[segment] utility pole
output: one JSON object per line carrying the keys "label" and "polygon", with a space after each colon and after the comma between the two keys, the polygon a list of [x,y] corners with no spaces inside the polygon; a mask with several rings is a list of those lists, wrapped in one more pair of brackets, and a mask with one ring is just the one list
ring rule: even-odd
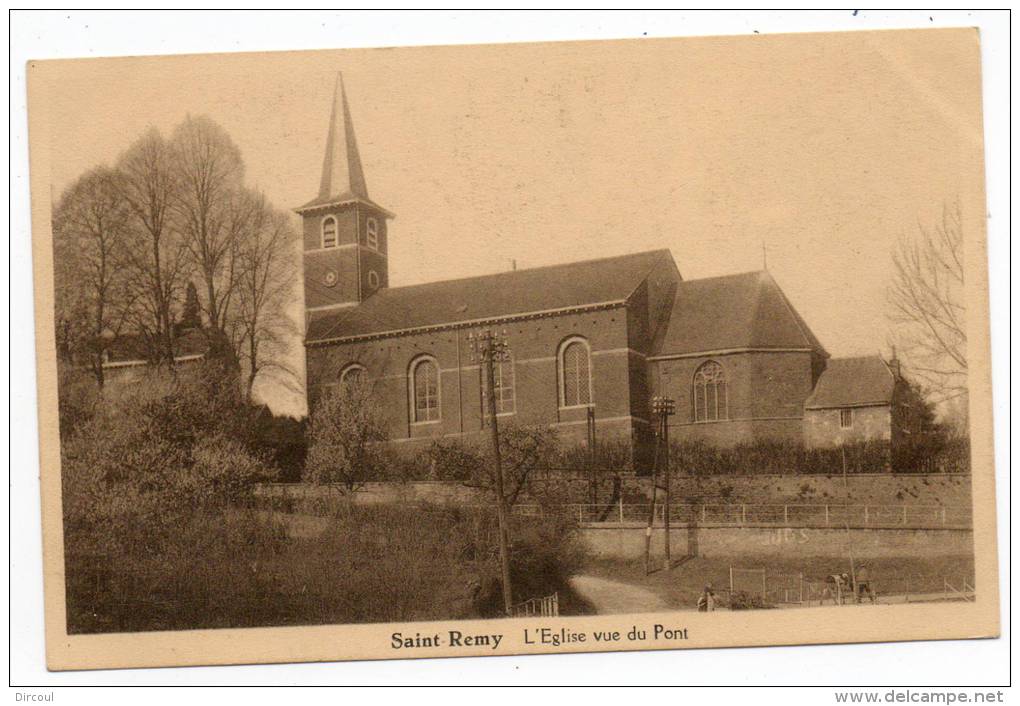
{"label": "utility pole", "polygon": [[653,400],[653,412],[659,416],[660,422],[660,442],[663,448],[662,458],[664,462],[665,500],[663,515],[664,519],[664,548],[665,552],[664,567],[667,571],[671,570],[670,513],[671,492],[670,487],[671,476],[670,465],[669,432],[668,417],[675,414],[675,401],[667,397],[656,396]]}
{"label": "utility pole", "polygon": [[507,525],[507,510],[504,490],[498,427],[495,376],[495,364],[509,359],[509,348],[506,340],[507,332],[504,328],[501,336],[490,329],[486,329],[475,335],[469,333],[468,337],[472,350],[471,359],[477,354],[485,370],[488,393],[488,407],[494,464],[494,476],[495,496],[498,524],[498,538],[505,614],[510,615],[513,603],[510,576],[509,551],[509,533]]}
{"label": "utility pole", "polygon": [[596,441],[595,418],[595,411],[593,407],[587,407],[587,439],[588,449],[589,483],[590,487],[589,491],[590,501],[594,512],[595,507],[598,503],[597,496],[597,483],[598,485],[596,466]]}

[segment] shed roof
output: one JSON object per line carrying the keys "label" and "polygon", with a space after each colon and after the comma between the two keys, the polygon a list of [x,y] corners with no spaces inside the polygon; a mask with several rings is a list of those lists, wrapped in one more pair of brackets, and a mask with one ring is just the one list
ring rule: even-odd
{"label": "shed roof", "polygon": [[805,409],[816,409],[891,404],[895,385],[895,379],[889,367],[880,356],[866,356],[830,359],[825,370],[820,377],[812,394],[805,403]]}
{"label": "shed roof", "polygon": [[[148,361],[151,350],[151,342],[141,333],[125,333],[116,337],[105,348],[108,364],[140,363]],[[203,355],[208,352],[208,341],[202,329],[192,328],[180,332],[174,339],[175,359]]]}

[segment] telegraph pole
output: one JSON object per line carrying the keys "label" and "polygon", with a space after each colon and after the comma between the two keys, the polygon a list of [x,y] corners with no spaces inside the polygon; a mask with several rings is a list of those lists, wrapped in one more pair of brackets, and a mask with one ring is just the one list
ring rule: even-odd
{"label": "telegraph pole", "polygon": [[667,397],[654,397],[652,401],[652,411],[659,415],[659,422],[662,432],[659,436],[659,441],[662,445],[662,456],[665,467],[663,474],[666,479],[666,504],[662,512],[662,519],[665,526],[666,534],[664,539],[665,543],[666,555],[665,568],[668,572],[672,567],[672,562],[669,551],[669,479],[669,417],[676,413],[676,402]]}
{"label": "telegraph pole", "polygon": [[510,615],[513,603],[510,576],[509,551],[509,534],[507,524],[507,511],[505,500],[497,418],[497,409],[494,364],[509,359],[509,349],[506,340],[506,328],[502,333],[502,340],[498,333],[494,334],[491,329],[486,329],[475,336],[469,333],[468,339],[471,343],[473,360],[476,351],[485,370],[488,391],[487,402],[489,416],[494,464],[494,480],[498,526],[498,538],[505,614]]}
{"label": "telegraph pole", "polygon": [[595,411],[593,407],[588,407],[587,412],[587,426],[588,434],[587,441],[588,447],[589,483],[589,490],[590,502],[594,513],[595,507],[598,503],[597,496],[597,487],[598,483],[596,467],[596,440]]}
{"label": "telegraph pole", "polygon": [[[664,543],[665,553],[665,567],[668,571],[671,567],[670,554],[670,523],[669,514],[670,492],[669,487],[670,479],[668,439],[668,416],[675,414],[675,401],[665,397],[657,396],[652,398],[652,408],[653,416],[658,416],[659,429],[656,436],[655,454],[652,471],[652,495],[645,541],[645,568],[646,574],[650,572],[650,548],[652,532],[654,525],[656,497],[658,489],[658,475],[659,459],[665,457],[664,475],[665,479],[665,502],[663,514],[665,531]],[[660,454],[660,450],[664,450],[664,454]]]}
{"label": "telegraph pole", "polygon": [[670,515],[671,492],[670,487],[671,474],[670,467],[669,430],[668,417],[675,414],[675,401],[666,397],[654,397],[653,402],[653,412],[660,417],[660,442],[663,448],[665,493],[665,502],[663,514],[664,520],[664,548],[665,552],[664,567],[667,571],[671,570]]}

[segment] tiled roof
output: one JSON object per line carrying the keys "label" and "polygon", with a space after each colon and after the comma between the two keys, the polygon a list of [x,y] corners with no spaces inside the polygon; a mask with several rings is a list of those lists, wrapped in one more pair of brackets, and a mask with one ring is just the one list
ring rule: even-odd
{"label": "tiled roof", "polygon": [[655,356],[668,356],[737,349],[781,349],[792,348],[813,349],[827,356],[823,347],[787,299],[769,273],[761,271],[701,279],[683,281],[678,285],[670,320],[654,346]]}
{"label": "tiled roof", "polygon": [[626,300],[659,262],[672,257],[667,249],[627,255],[404,287],[381,289],[359,305],[328,312],[313,318],[306,335],[306,342],[311,343],[359,336],[387,334],[405,330],[590,306]]}
{"label": "tiled roof", "polygon": [[805,409],[813,409],[858,406],[891,403],[895,384],[895,380],[888,366],[878,355],[870,356],[830,359],[812,394],[805,403]]}
{"label": "tiled roof", "polygon": [[318,197],[310,201],[295,209],[296,212],[301,212],[321,207],[353,203],[361,203],[377,209],[388,217],[393,218],[394,216],[391,212],[381,206],[368,198],[357,195],[349,191],[335,195]]}

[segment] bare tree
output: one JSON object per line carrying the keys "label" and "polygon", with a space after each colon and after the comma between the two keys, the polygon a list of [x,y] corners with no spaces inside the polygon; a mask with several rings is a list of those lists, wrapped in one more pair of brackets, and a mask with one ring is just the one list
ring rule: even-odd
{"label": "bare tree", "polygon": [[177,196],[174,209],[192,261],[202,283],[202,305],[211,334],[225,340],[238,277],[238,244],[251,216],[244,206],[245,197],[240,192],[243,174],[243,163],[239,149],[225,130],[209,118],[188,116],[173,132],[171,144],[177,187]]}
{"label": "bare tree", "polygon": [[[504,497],[507,507],[515,505],[527,487],[532,472],[536,469],[548,464],[548,460],[554,456],[556,445],[555,433],[547,427],[509,424],[501,427],[499,437],[500,452],[504,477]],[[495,494],[495,466],[489,457],[485,461],[474,466],[475,472],[471,482],[477,486],[489,489]]]}
{"label": "bare tree", "polygon": [[125,276],[126,245],[129,211],[120,194],[119,174],[108,168],[100,167],[83,174],[62,196],[53,218],[57,338],[62,355],[74,364],[87,364],[100,389],[105,383],[103,364],[108,342],[119,333],[131,309],[132,299]]}
{"label": "bare tree", "polygon": [[172,367],[174,359],[174,315],[175,305],[187,280],[189,267],[184,242],[173,226],[172,209],[176,196],[176,184],[169,146],[154,127],[136,141],[121,157],[118,164],[120,192],[130,212],[127,258],[130,274],[130,283],[136,303],[133,320],[136,327],[150,343],[151,356],[155,362],[164,362]]}
{"label": "bare tree", "polygon": [[299,335],[296,324],[287,313],[287,306],[293,298],[296,267],[294,252],[295,235],[289,223],[289,216],[272,208],[261,193],[243,191],[232,201],[244,214],[244,227],[238,231],[236,275],[236,303],[230,323],[236,349],[247,373],[246,394],[250,402],[255,383],[259,376],[271,376],[278,382],[295,390],[299,390],[298,374],[286,363],[287,345]]}
{"label": "bare tree", "polygon": [[905,351],[911,372],[933,393],[935,402],[942,402],[965,394],[967,390],[966,315],[964,296],[964,275],[962,217],[959,204],[944,206],[941,221],[931,228],[920,225],[916,237],[902,236],[893,257],[894,275],[888,294],[893,321],[897,326],[897,342]]}

